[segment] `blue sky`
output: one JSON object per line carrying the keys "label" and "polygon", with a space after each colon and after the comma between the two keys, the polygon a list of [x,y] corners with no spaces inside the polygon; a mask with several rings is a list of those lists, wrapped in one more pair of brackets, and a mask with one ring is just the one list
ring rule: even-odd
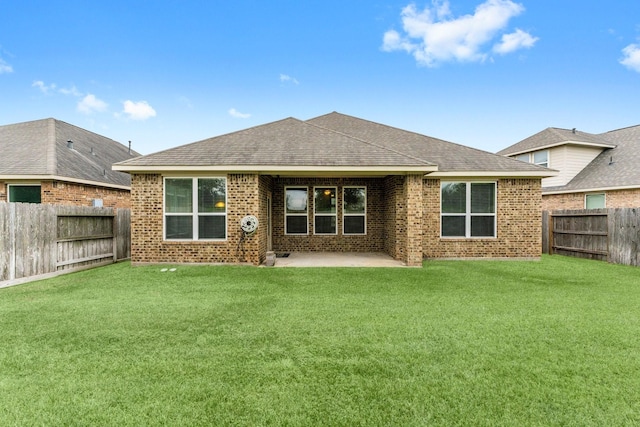
{"label": "blue sky", "polygon": [[494,152],[550,126],[578,129],[594,133],[640,124],[640,2],[633,0],[609,2],[589,0],[463,0],[410,2],[393,0],[253,1],[244,0],[224,1],[30,1],[0,0],[0,125],[53,117],[125,143],[131,139],[134,149],[145,154],[288,117],[305,119],[336,111]]}

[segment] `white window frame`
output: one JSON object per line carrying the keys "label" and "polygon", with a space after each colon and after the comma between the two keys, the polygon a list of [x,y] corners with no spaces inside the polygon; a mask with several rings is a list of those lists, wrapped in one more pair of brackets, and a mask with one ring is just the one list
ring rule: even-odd
{"label": "white window frame", "polygon": [[[228,238],[228,217],[227,213],[228,201],[228,181],[226,176],[200,176],[196,177],[188,176],[165,176],[163,179],[163,241],[173,242],[212,241],[226,241]],[[225,183],[225,201],[224,212],[198,212],[198,179],[223,179]],[[188,213],[168,213],[166,208],[166,183],[167,179],[176,179],[192,180],[192,212]],[[192,217],[192,239],[166,239],[166,220],[168,216],[183,216]],[[225,234],[225,238],[199,238],[199,216],[224,216],[225,222],[224,226]]]}
{"label": "white window frame", "polygon": [[[367,194],[367,186],[349,185],[351,186],[342,186],[342,214],[343,218],[342,225],[342,231],[343,235],[348,236],[361,236],[367,234],[367,201],[368,203]],[[349,188],[363,188],[365,197],[364,204],[364,213],[346,213],[345,208],[346,204],[344,199],[345,195],[345,189]],[[345,217],[364,217],[364,233],[347,233],[345,230]]]}
{"label": "white window frame", "polygon": [[42,187],[41,183],[25,183],[13,182],[15,183],[10,183],[6,184],[7,188],[6,199],[7,202],[10,202],[11,198],[11,188],[14,187],[40,187],[40,202],[38,203],[42,203]]}
{"label": "white window frame", "polygon": [[[283,215],[284,225],[283,223],[284,234],[292,236],[305,236],[309,234],[309,226],[308,222],[309,210],[309,187],[301,185],[300,186],[293,185],[284,187]],[[287,202],[286,197],[288,189],[305,189],[306,193],[306,213],[287,213]],[[304,216],[306,219],[306,233],[289,233],[287,227],[287,216]]]}
{"label": "white window frame", "polygon": [[[338,186],[314,186],[313,189],[313,234],[320,236],[334,236],[338,234],[338,196]],[[334,191],[336,204],[335,208],[335,212],[331,213],[316,213],[316,204],[315,197],[316,189],[331,189]],[[335,229],[333,233],[318,233],[316,229],[316,217],[335,217]]]}
{"label": "white window frame", "polygon": [[606,192],[599,192],[595,193],[585,193],[584,201],[584,205],[585,209],[599,209],[597,208],[588,208],[587,205],[587,200],[588,196],[603,196],[604,201],[604,205],[603,208],[606,208],[607,205]]}
{"label": "white window frame", "polygon": [[[443,239],[459,239],[463,238],[470,239],[491,239],[497,237],[497,212],[498,208],[497,189],[498,186],[497,181],[441,181],[440,190],[440,237]],[[443,206],[442,199],[442,189],[445,184],[451,184],[454,183],[464,183],[466,186],[465,192],[466,202],[466,213],[443,213],[442,210]],[[471,184],[494,184],[494,213],[471,213]],[[443,217],[451,217],[456,216],[465,217],[465,236],[442,236],[442,229]],[[485,217],[488,216],[493,216],[494,221],[493,228],[493,236],[471,236],[471,218],[475,216]]]}

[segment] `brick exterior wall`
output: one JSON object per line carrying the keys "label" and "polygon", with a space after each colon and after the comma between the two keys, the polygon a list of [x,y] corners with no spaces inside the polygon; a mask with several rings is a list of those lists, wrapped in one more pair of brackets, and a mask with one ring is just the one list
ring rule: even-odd
{"label": "brick exterior wall", "polygon": [[422,175],[409,175],[405,178],[403,195],[406,202],[406,215],[401,222],[403,222],[406,229],[406,254],[403,259],[408,266],[421,266],[423,259],[423,242],[424,238],[423,213],[424,200],[423,180]]}
{"label": "brick exterior wall", "polygon": [[440,238],[440,179],[424,179],[424,257],[429,258],[509,258],[538,259],[541,254],[541,179],[501,179],[497,181],[497,237],[468,239],[460,238]]}
{"label": "brick exterior wall", "polygon": [[[542,210],[585,209],[585,193],[568,193],[564,194],[542,195]],[[605,194],[606,208],[631,208],[640,207],[640,187],[639,189],[615,190],[604,191]]]}
{"label": "brick exterior wall", "polygon": [[400,260],[404,256],[403,245],[406,240],[398,237],[401,230],[401,218],[404,207],[404,201],[401,197],[403,185],[403,181],[401,176],[389,176],[384,179],[383,184],[384,193],[386,196],[386,202],[382,207],[384,214],[384,246],[385,252],[394,258]]}
{"label": "brick exterior wall", "polygon": [[[158,174],[132,174],[132,191],[131,195],[132,209],[131,227],[132,239],[132,252],[131,259],[133,264],[162,263],[231,263],[246,262],[257,265],[264,261],[264,251],[266,236],[265,227],[259,227],[258,232],[240,241],[242,236],[240,221],[246,215],[256,215],[263,225],[266,220],[266,201],[260,200],[266,196],[264,190],[266,182],[254,174],[227,174],[227,239],[223,241],[163,241],[163,177]],[[262,190],[259,189],[262,181]]]}
{"label": "brick exterior wall", "polygon": [[[120,208],[130,208],[130,191],[126,190],[74,183],[63,181],[40,181],[41,189],[41,203],[51,204],[81,206],[93,206],[93,199],[102,199],[103,203],[103,207]],[[0,183],[0,201],[7,201],[7,183]]]}
{"label": "brick exterior wall", "polygon": [[[191,242],[163,241],[163,177],[158,174],[133,174],[131,199],[132,207],[132,260],[133,264],[156,263],[228,263],[247,262],[258,266],[264,261],[267,249],[268,229],[268,198],[271,194],[272,247],[275,252],[303,251],[308,252],[385,252],[408,265],[421,265],[423,258],[539,258],[541,251],[541,191],[539,179],[502,179],[497,181],[497,238],[469,239],[440,239],[440,179],[423,179],[421,175],[393,176],[382,178],[280,178],[251,174],[227,174],[227,239],[223,241],[195,241]],[[344,186],[365,186],[367,190],[367,235],[342,235],[342,190]],[[308,188],[308,235],[284,235],[285,186],[302,186]],[[313,186],[337,188],[337,235],[314,235]],[[257,232],[241,241],[240,220],[246,215],[257,215],[260,225]]]}
{"label": "brick exterior wall", "polygon": [[268,222],[269,214],[268,210],[269,206],[267,200],[270,195],[273,203],[272,189],[273,187],[273,179],[269,176],[259,176],[258,179],[259,209],[255,215],[256,215],[259,221],[258,231],[256,233],[256,243],[259,256],[259,263],[263,262],[266,256],[266,251],[273,249],[268,247]]}

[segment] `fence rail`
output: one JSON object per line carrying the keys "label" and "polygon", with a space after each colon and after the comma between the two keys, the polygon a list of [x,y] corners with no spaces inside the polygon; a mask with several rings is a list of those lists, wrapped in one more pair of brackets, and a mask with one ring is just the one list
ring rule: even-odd
{"label": "fence rail", "polygon": [[557,254],[608,261],[612,263],[628,265],[640,266],[640,208],[614,208],[610,209],[576,210],[560,210],[543,212],[543,253]]}
{"label": "fence rail", "polygon": [[0,202],[0,288],[31,277],[48,276],[109,263],[130,257],[130,210],[126,209],[100,208]]}

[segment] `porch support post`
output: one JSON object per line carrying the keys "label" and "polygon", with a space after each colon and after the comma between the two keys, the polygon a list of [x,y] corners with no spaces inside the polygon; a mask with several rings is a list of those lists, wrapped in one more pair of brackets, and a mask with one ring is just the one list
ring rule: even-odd
{"label": "porch support post", "polygon": [[405,179],[404,192],[405,204],[406,208],[405,213],[405,231],[406,235],[403,240],[406,246],[404,252],[405,258],[403,261],[409,266],[421,266],[423,259],[423,235],[424,231],[423,226],[423,179],[422,175],[407,175]]}

